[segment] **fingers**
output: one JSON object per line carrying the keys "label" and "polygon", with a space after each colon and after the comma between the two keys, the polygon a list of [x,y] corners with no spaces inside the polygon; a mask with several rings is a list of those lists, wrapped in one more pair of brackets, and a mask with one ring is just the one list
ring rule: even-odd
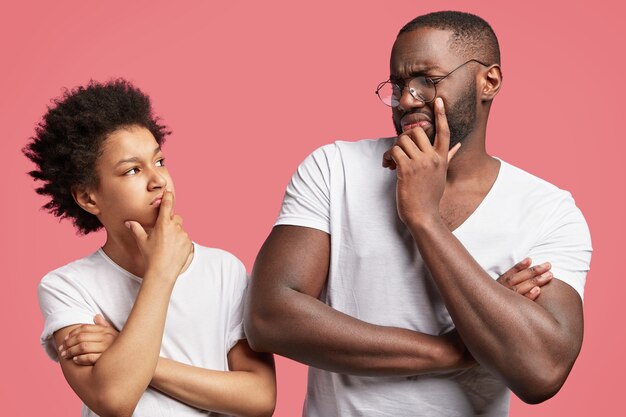
{"label": "fingers", "polygon": [[530,291],[523,295],[526,297],[532,301],[533,301],[539,296],[541,291],[540,287],[533,287]]}
{"label": "fingers", "polygon": [[456,153],[457,153],[461,146],[461,144],[459,141],[453,148],[449,150],[448,155],[448,165],[452,159]]}
{"label": "fingers", "polygon": [[82,325],[71,331],[65,338],[62,345],[58,347],[60,351],[72,346],[85,342],[87,343],[94,342],[99,342],[113,338],[117,335],[117,331],[109,324],[107,322],[107,326],[99,325]]}
{"label": "fingers", "polygon": [[84,324],[79,326],[74,329],[65,337],[65,341],[75,337],[80,334],[84,334],[91,333],[98,334],[109,333],[113,329],[112,326],[109,326],[110,329],[103,328],[104,326],[96,324],[90,325],[92,324]]}
{"label": "fingers", "polygon": [[397,166],[395,162],[392,158],[390,151],[392,150],[388,150],[383,154],[383,158],[382,165],[384,168],[388,168],[392,170],[395,170]]}
{"label": "fingers", "polygon": [[59,349],[64,349],[59,351],[61,358],[67,359],[71,359],[77,356],[91,354],[96,354],[100,355],[105,351],[108,346],[101,342],[81,342],[75,345],[67,347],[65,344],[60,346]]}
{"label": "fingers", "polygon": [[144,242],[147,238],[147,233],[139,223],[135,221],[126,221],[125,224],[137,242]]}
{"label": "fingers", "polygon": [[106,327],[112,327],[110,323],[100,314],[96,314],[98,315],[94,316],[94,322],[97,326],[98,325]]}
{"label": "fingers", "polygon": [[[393,170],[397,168],[398,162],[407,160],[407,158],[401,158],[402,154],[397,151],[401,150],[408,159],[417,159],[421,157],[423,153],[427,153],[433,150],[427,135],[421,127],[416,127],[400,135],[396,141],[393,147],[386,151],[383,156],[382,166]],[[401,149],[393,149],[397,147]]]}
{"label": "fingers", "polygon": [[[525,295],[530,293],[534,290],[535,291],[541,289],[538,287],[542,287],[552,280],[553,277],[551,272],[548,271],[542,274],[529,279],[524,281],[517,285],[512,288],[515,292]],[[540,294],[536,294],[532,294],[537,296]]]}
{"label": "fingers", "polygon": [[512,286],[516,286],[521,283],[534,279],[546,273],[550,270],[551,266],[549,263],[542,263],[544,264],[532,266],[521,271],[515,273],[508,281],[508,285]]}
{"label": "fingers", "polygon": [[520,271],[527,269],[531,264],[531,258],[526,258],[521,261],[508,270],[497,279],[497,281],[505,285],[508,285],[510,281],[514,274]]}
{"label": "fingers", "polygon": [[157,220],[157,224],[162,223],[171,219],[173,213],[174,201],[173,193],[169,190],[165,190],[162,197],[161,203],[159,209],[159,214]]}
{"label": "fingers", "polygon": [[434,147],[438,154],[442,157],[448,153],[450,142],[450,132],[445,111],[443,100],[438,96],[435,101],[435,112],[436,134],[434,143]]}
{"label": "fingers", "polygon": [[71,358],[76,365],[86,366],[90,366],[95,364],[102,354],[98,353],[89,353],[91,354],[87,354],[75,356]]}
{"label": "fingers", "polygon": [[[419,151],[426,153],[433,150],[433,148],[428,137],[425,132],[421,127],[416,127],[409,130],[400,135],[396,144],[402,140],[400,139],[406,138],[410,140],[404,142],[413,151],[409,155],[412,159],[419,154]],[[403,149],[406,147],[402,145]]]}

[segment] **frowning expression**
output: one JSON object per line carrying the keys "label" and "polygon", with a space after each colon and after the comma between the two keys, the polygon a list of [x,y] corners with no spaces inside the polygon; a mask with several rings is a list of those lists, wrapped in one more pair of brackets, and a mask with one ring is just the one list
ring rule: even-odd
{"label": "frowning expression", "polygon": [[96,167],[96,172],[98,179],[98,184],[96,188],[90,191],[90,197],[95,203],[97,210],[96,214],[107,230],[123,228],[126,220],[134,220],[138,222],[145,228],[152,228],[158,215],[162,195],[165,189],[173,189],[173,181],[164,163],[164,156],[152,133],[146,128],[138,126],[130,126],[118,130],[109,135],[103,143]]}

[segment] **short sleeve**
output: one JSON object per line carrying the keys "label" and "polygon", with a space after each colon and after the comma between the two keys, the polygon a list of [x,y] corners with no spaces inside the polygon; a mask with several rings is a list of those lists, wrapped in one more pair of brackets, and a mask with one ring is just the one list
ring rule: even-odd
{"label": "short sleeve", "polygon": [[291,225],[309,227],[330,233],[330,176],[332,164],[336,153],[336,145],[332,144],[321,147],[308,156],[298,167],[286,189],[280,213],[275,225]]}
{"label": "short sleeve", "polygon": [[58,361],[57,350],[53,335],[56,331],[65,327],[76,324],[93,324],[93,316],[98,313],[88,305],[81,293],[80,289],[76,287],[62,275],[52,272],[44,277],[38,287],[38,293],[39,305],[44,318],[44,329],[41,336],[40,341],[46,352],[51,359]]}
{"label": "short sleeve", "polygon": [[586,222],[581,212],[576,206],[573,199],[568,192],[565,197],[559,201],[553,213],[546,221],[539,239],[528,255],[535,264],[546,262],[550,262],[552,266],[551,271],[554,277],[570,285],[579,293],[581,300],[583,299],[587,273],[590,267],[592,248],[590,233]]}
{"label": "short sleeve", "polygon": [[238,259],[233,256],[228,279],[232,282],[230,301],[228,309],[226,345],[226,351],[229,352],[239,340],[245,339],[243,324],[243,312],[246,293],[248,280],[246,270],[244,266]]}

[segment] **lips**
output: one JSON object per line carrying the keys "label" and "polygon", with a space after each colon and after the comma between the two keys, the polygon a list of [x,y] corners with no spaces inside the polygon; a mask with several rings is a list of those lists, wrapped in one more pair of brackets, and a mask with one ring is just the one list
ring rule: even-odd
{"label": "lips", "polygon": [[400,123],[403,131],[406,131],[418,126],[426,129],[433,126],[432,121],[429,115],[422,113],[409,113],[401,118]]}
{"label": "lips", "polygon": [[164,194],[160,194],[152,200],[150,204],[150,206],[157,207],[159,207],[161,203],[163,195]]}

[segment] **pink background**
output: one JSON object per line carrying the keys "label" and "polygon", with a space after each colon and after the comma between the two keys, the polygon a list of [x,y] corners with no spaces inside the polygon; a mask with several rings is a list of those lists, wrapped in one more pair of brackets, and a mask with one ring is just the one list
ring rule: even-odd
{"label": "pink background", "polygon": [[[0,349],[0,413],[7,416],[79,416],[79,402],[65,382],[58,366],[46,357],[37,340],[43,324],[36,300],[37,282],[47,271],[92,252],[102,243],[103,234],[77,238],[69,222],[60,223],[38,208],[46,202],[34,193],[34,185],[25,172],[32,168],[20,152],[51,99],[59,95],[62,88],[117,76],[129,78],[151,95],[157,110],[174,132],[165,149],[178,193],[177,210],[184,216],[186,227],[196,242],[232,251],[251,269],[257,251],[273,225],[285,186],[298,163],[314,148],[337,139],[371,138],[393,134],[390,113],[372,94],[377,83],[387,78],[389,50],[399,27],[415,16],[433,10],[456,9],[474,12],[489,20],[498,34],[503,54],[504,86],[493,107],[488,140],[490,152],[573,193],[591,228],[595,252],[585,298],[586,334],[582,352],[564,388],[554,399],[534,407],[513,399],[511,416],[612,415],[622,395],[625,340],[622,265],[625,205],[624,120],[624,12],[619,2],[581,1],[472,2],[446,1],[343,2],[323,0],[305,4],[290,1],[228,2],[192,1],[177,5],[145,1],[137,2],[56,1],[52,2],[3,2],[0,8],[0,99],[1,153],[6,168],[0,210],[3,280],[0,309],[4,337]],[[278,362],[279,396],[276,416],[299,416],[305,388],[305,367],[279,357]]]}

